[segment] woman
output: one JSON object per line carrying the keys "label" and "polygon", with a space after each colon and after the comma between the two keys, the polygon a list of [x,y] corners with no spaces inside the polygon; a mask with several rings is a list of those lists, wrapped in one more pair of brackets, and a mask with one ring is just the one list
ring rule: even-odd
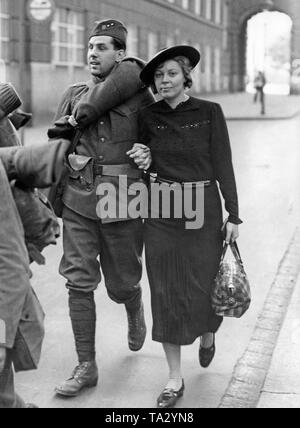
{"label": "woman", "polygon": [[153,340],[162,343],[170,370],[169,380],[164,390],[158,399],[158,408],[174,407],[178,399],[183,395],[185,387],[181,369],[181,346],[190,345],[200,337],[199,359],[202,367],[208,367],[215,354],[215,334],[221,325],[222,319],[216,316],[211,309],[210,297],[214,279],[217,273],[223,246],[222,224],[223,224],[221,201],[217,185],[218,180],[229,216],[226,226],[226,242],[234,241],[239,237],[238,226],[241,222],[238,216],[238,201],[228,133],[223,113],[219,105],[188,96],[187,91],[192,85],[191,72],[200,60],[200,53],[194,48],[187,46],[177,46],[160,51],[146,66],[141,75],[142,81],[153,88],[154,92],[160,95],[162,100],[144,109],[140,115],[140,140],[151,149],[153,161],[151,170],[157,174],[156,182],[162,185],[177,185],[184,189],[192,187],[194,200],[200,188],[204,189],[204,227],[194,230],[186,229],[186,218],[149,218],[145,223],[146,264],[151,290],[153,321]]}

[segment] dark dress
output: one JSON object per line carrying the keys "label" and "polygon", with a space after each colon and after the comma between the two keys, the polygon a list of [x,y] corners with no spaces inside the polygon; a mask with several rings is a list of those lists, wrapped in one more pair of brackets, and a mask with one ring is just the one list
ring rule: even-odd
{"label": "dark dress", "polygon": [[145,220],[145,237],[146,263],[151,291],[153,323],[153,341],[181,345],[189,345],[206,332],[217,332],[222,322],[222,318],[215,316],[211,308],[210,297],[214,279],[217,273],[223,246],[223,240],[221,230],[223,222],[221,199],[216,181],[219,183],[225,202],[226,209],[229,213],[229,220],[235,224],[239,224],[237,194],[228,133],[223,113],[219,105],[191,97],[188,101],[181,103],[174,111],[164,100],[154,104],[141,111],[139,125],[141,142],[148,145],[151,149],[153,159],[152,170],[161,178],[177,182],[195,182],[211,180],[213,184],[204,189],[204,224],[201,229],[193,230],[186,229],[186,219],[150,219]]}

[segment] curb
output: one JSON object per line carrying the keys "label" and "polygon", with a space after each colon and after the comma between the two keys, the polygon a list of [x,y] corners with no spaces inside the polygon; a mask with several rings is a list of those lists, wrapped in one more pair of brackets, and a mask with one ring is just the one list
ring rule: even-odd
{"label": "curb", "polygon": [[251,116],[245,117],[229,117],[231,116],[226,117],[226,120],[231,121],[271,121],[288,120],[293,119],[300,115],[300,110],[288,116],[266,116],[261,116],[249,117]]}
{"label": "curb", "polygon": [[249,344],[244,354],[235,367],[232,379],[221,401],[219,408],[256,408],[259,401],[272,360],[276,346],[297,281],[300,271],[300,230],[297,228],[285,254],[279,266],[274,282],[273,282],[259,317]]}

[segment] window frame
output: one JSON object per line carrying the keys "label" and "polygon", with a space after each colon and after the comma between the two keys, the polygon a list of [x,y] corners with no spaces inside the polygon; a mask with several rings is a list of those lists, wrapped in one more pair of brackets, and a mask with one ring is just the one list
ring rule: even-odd
{"label": "window frame", "polygon": [[[52,63],[56,66],[71,66],[84,68],[86,65],[86,61],[84,53],[82,55],[82,61],[78,61],[77,55],[79,50],[86,50],[85,36],[86,30],[84,23],[84,12],[74,10],[61,7],[56,9],[53,21],[51,25],[52,40],[51,44],[52,48]],[[67,40],[70,37],[74,39],[71,43],[70,40],[64,41],[61,40],[61,30],[65,30],[67,35]],[[61,49],[66,49],[68,60],[61,59]],[[82,43],[78,42],[78,32],[82,32],[83,36],[82,39]],[[66,16],[67,16],[66,22],[63,21],[63,14],[67,12]],[[79,19],[79,15],[82,19],[82,24],[78,23]],[[72,18],[68,18],[69,15]]]}

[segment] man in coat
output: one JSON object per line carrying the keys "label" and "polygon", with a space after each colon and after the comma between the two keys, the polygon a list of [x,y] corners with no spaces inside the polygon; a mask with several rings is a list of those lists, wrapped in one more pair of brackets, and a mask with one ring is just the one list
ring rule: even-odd
{"label": "man in coat", "polygon": [[69,292],[69,308],[79,363],[68,380],[56,388],[57,395],[71,397],[77,396],[83,388],[96,386],[98,379],[95,344],[96,312],[94,293],[101,281],[100,266],[102,270],[109,297],[118,304],[125,304],[128,321],[128,340],[130,350],[137,351],[142,348],[146,335],[141,286],[143,237],[142,236],[142,219],[132,219],[127,215],[114,218],[107,218],[97,211],[97,189],[103,184],[112,184],[119,196],[119,176],[126,176],[129,184],[141,181],[142,173],[126,154],[138,140],[137,116],[140,109],[153,102],[153,97],[143,85],[139,78],[142,67],[141,60],[125,58],[127,30],[121,22],[114,20],[108,20],[97,23],[90,36],[88,52],[88,62],[92,78],[89,82],[73,85],[65,93],[58,109],[56,126],[48,134],[50,138],[67,137],[68,128],[66,124],[71,115],[73,120],[72,125],[82,132],[74,154],[70,155],[68,160],[69,174],[63,193],[64,254],[60,267],[60,272],[66,279]]}
{"label": "man in coat", "polygon": [[39,361],[44,333],[43,323],[44,313],[31,287],[30,282],[29,255],[26,246],[23,225],[14,199],[10,182],[16,179],[23,188],[39,187],[40,188],[49,187],[59,179],[62,170],[65,153],[69,146],[69,141],[59,140],[50,145],[48,144],[26,148],[20,147],[0,148],[0,197],[2,202],[0,206],[0,341],[0,408],[24,408],[36,407],[32,405],[26,405],[20,397],[15,393],[14,387],[13,364],[16,371],[20,371],[36,369]]}

